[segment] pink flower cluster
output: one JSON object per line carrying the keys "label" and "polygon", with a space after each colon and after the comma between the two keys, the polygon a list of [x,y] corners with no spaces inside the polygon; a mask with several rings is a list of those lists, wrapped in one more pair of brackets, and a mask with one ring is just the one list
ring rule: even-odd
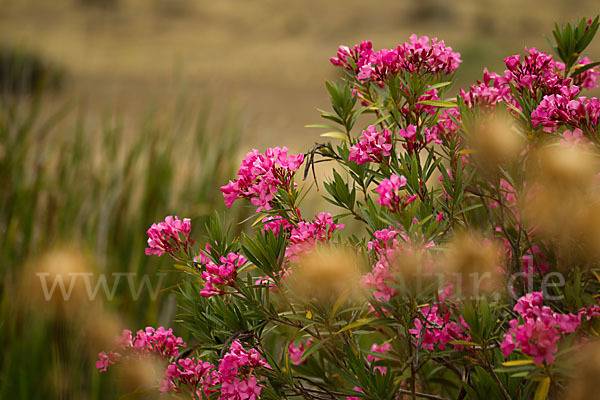
{"label": "pink flower cluster", "polygon": [[288,346],[288,352],[290,359],[294,365],[299,365],[304,363],[307,359],[301,360],[301,359],[307,349],[311,346],[312,342],[312,338],[310,338],[305,342],[301,343],[297,347],[294,342],[290,342]]}
{"label": "pink flower cluster", "polygon": [[210,394],[217,392],[213,387],[220,383],[220,377],[217,370],[213,364],[192,358],[185,358],[172,363],[167,367],[159,384],[159,391],[163,393],[180,391],[182,386],[186,387],[190,393],[194,394],[199,399],[210,396]]}
{"label": "pink flower cluster", "polygon": [[258,379],[255,375],[256,370],[264,367],[269,368],[269,366],[256,349],[245,350],[239,340],[235,340],[231,345],[229,350],[219,362],[218,367],[210,363],[192,358],[183,359],[169,365],[160,384],[160,391],[164,393],[169,392],[178,392],[183,385],[199,399],[207,397],[211,394],[219,391],[218,384],[220,387],[219,400],[254,400],[260,398],[261,386]]}
{"label": "pink flower cluster", "polygon": [[162,326],[155,330],[153,327],[148,327],[143,330],[139,330],[133,338],[131,330],[123,330],[122,336],[117,339],[115,347],[107,353],[103,352],[99,353],[99,361],[96,362],[96,368],[102,372],[106,371],[109,366],[117,363],[124,357],[136,357],[140,358],[154,356],[166,359],[178,356],[179,347],[184,347],[185,345],[182,338],[174,336],[172,329],[165,330]]}
{"label": "pink flower cluster", "polygon": [[470,90],[466,93],[461,87],[460,91],[460,95],[468,107],[473,108],[476,106],[486,109],[494,109],[497,103],[504,101],[509,102],[518,107],[518,104],[512,100],[512,96],[510,86],[502,83],[499,75],[495,73],[489,73],[485,67],[483,77],[483,81],[477,81],[477,84],[471,85]]}
{"label": "pink flower cluster", "polygon": [[515,306],[514,311],[518,312],[520,317],[509,322],[510,326],[501,345],[501,349],[506,357],[518,348],[525,354],[533,357],[534,362],[540,364],[544,362],[548,364],[553,363],[558,347],[558,341],[566,334],[575,332],[580,324],[580,316],[586,314],[585,310],[580,311],[579,315],[555,313],[552,309],[543,305],[543,292],[532,292],[520,298]]}
{"label": "pink flower cluster", "polygon": [[292,155],[287,155],[288,149],[276,147],[267,149],[264,155],[255,149],[247,154],[238,171],[239,178],[226,184],[220,188],[225,198],[225,204],[230,208],[236,199],[248,197],[253,205],[258,207],[257,213],[263,209],[270,210],[271,206],[270,202],[274,199],[274,195],[281,186],[288,190],[291,189],[293,176],[304,160],[304,154]]}
{"label": "pink flower cluster", "polygon": [[400,189],[406,185],[407,181],[405,177],[392,174],[389,179],[384,179],[378,186],[376,190],[379,195],[377,202],[383,206],[388,208],[392,211],[396,212],[405,207],[412,202],[418,197],[417,195],[411,196],[406,195],[402,196],[400,194]]}
{"label": "pink flower cluster", "polygon": [[271,230],[275,236],[278,236],[281,230],[288,232],[293,228],[293,225],[288,222],[285,218],[278,216],[272,216],[270,217],[265,217],[262,221],[264,224],[263,228],[263,232],[266,230]]}
{"label": "pink flower cluster", "polygon": [[[386,343],[382,345],[373,344],[370,350],[372,352],[384,354],[388,353],[388,352],[391,348],[392,347],[390,343]],[[379,371],[381,374],[385,375],[387,371],[387,367],[377,365],[374,369]],[[368,355],[367,360],[372,363],[381,360],[381,358],[373,355]]]}
{"label": "pink flower cluster", "polygon": [[372,55],[374,54],[371,41],[364,41],[357,45],[352,50],[346,46],[339,46],[337,54],[337,57],[330,58],[331,63],[336,66],[342,66],[347,69],[353,71],[360,71],[362,67],[368,66],[364,71],[370,70],[370,65],[369,63]]}
{"label": "pink flower cluster", "polygon": [[221,379],[221,400],[252,400],[259,398],[262,387],[259,385],[256,377],[252,375],[256,369],[264,368],[270,368],[267,362],[263,359],[258,351],[253,349],[246,350],[238,340],[234,340],[229,350],[220,361],[218,368]]}
{"label": "pink flower cluster", "polygon": [[431,39],[426,36],[418,37],[414,34],[409,37],[410,42],[406,42],[393,49],[384,49],[374,52],[370,41],[365,41],[351,49],[345,46],[339,46],[337,57],[333,57],[329,60],[336,66],[341,66],[356,73],[359,80],[374,80],[380,82],[392,75],[396,75],[401,70],[420,73],[435,73],[450,74],[461,64],[460,53],[453,52],[451,47],[445,45],[444,41],[439,41],[435,38]]}
{"label": "pink flower cluster", "polygon": [[460,113],[458,107],[453,108],[446,108],[441,111],[438,117],[436,125],[431,126],[429,134],[426,138],[430,142],[441,143],[441,139],[444,138],[448,139],[456,135],[459,129],[459,125],[454,120],[454,119],[460,123],[461,121]]}
{"label": "pink flower cluster", "polygon": [[391,270],[390,261],[394,260],[399,249],[404,248],[398,239],[400,236],[398,232],[392,229],[384,229],[374,232],[375,240],[369,241],[367,247],[369,251],[373,251],[377,257],[377,261],[370,272],[364,275],[360,280],[361,287],[374,289],[373,296],[380,301],[388,301],[395,293],[395,289],[389,285],[395,281],[394,272]]}
{"label": "pink flower cluster", "polygon": [[458,322],[450,321],[451,312],[448,311],[440,315],[441,311],[437,304],[432,306],[424,306],[420,308],[421,317],[414,318],[414,328],[408,330],[414,337],[417,344],[428,350],[434,350],[435,345],[440,350],[444,350],[445,346],[449,343],[456,340],[471,340],[467,332],[471,329],[461,315]]}
{"label": "pink flower cluster", "polygon": [[573,131],[569,130],[565,130],[562,134],[562,138],[560,140],[560,145],[567,147],[574,146],[578,146],[587,147],[591,145],[590,139],[585,138],[582,130],[576,127]]}
{"label": "pink flower cluster", "polygon": [[[361,287],[374,289],[373,296],[380,301],[387,301],[396,294],[396,290],[391,286],[396,286],[397,275],[403,273],[395,269],[391,264],[398,258],[398,254],[402,251],[421,251],[428,247],[434,246],[434,242],[424,243],[422,238],[415,238],[412,240],[406,233],[397,231],[391,228],[374,231],[374,240],[369,241],[366,248],[374,253],[376,261],[371,271],[364,275],[361,279],[360,283]],[[409,247],[405,244],[413,244]]]}
{"label": "pink flower cluster", "polygon": [[390,156],[390,152],[392,148],[391,136],[390,132],[386,129],[378,133],[375,125],[370,125],[367,129],[362,132],[359,142],[350,148],[349,160],[355,162],[360,165],[369,162],[382,162],[384,157]]}
{"label": "pink flower cluster", "polygon": [[560,314],[555,312],[547,306],[543,306],[543,292],[534,292],[525,295],[518,300],[513,310],[519,313],[520,318],[509,321],[510,327],[501,345],[504,356],[506,357],[519,347],[524,354],[535,357],[533,361],[540,364],[544,362],[548,364],[553,363],[558,347],[558,342],[567,334],[575,332],[581,323],[582,319],[589,320],[596,316],[600,316],[600,306],[595,305],[587,308],[581,308],[576,315],[572,314]]}
{"label": "pink flower cluster", "polygon": [[544,97],[536,109],[531,114],[532,121],[534,128],[542,124],[544,132],[552,132],[556,131],[559,125],[564,124],[586,131],[596,131],[600,117],[600,101],[596,97],[588,99],[586,96],[576,97],[579,92],[578,86],[562,87],[557,94],[548,95]]}
{"label": "pink flower cluster", "polygon": [[290,239],[290,243],[287,249],[285,255],[288,260],[295,263],[303,255],[311,252],[318,243],[326,243],[330,241],[334,231],[343,228],[344,224],[335,224],[330,213],[321,212],[316,216],[314,221],[310,222],[303,221],[298,223],[297,227],[292,228]]}
{"label": "pink flower cluster", "polygon": [[505,85],[513,85],[520,93],[529,92],[535,99],[537,90],[541,90],[542,94],[550,94],[570,84],[572,80],[561,78],[559,72],[564,69],[564,64],[554,61],[551,55],[539,51],[533,47],[529,49],[525,48],[527,54],[522,60],[520,55],[510,56],[504,60],[508,69],[504,71],[504,77],[497,78],[500,84]]}
{"label": "pink flower cluster", "polygon": [[174,256],[178,253],[187,253],[188,248],[193,244],[193,240],[189,236],[191,229],[191,224],[190,219],[186,218],[179,220],[177,216],[167,216],[164,222],[154,223],[147,231],[148,238],[147,242],[149,247],[145,249],[145,255],[155,255],[160,256],[166,252]]}
{"label": "pink flower cluster", "polygon": [[208,297],[224,293],[224,291],[216,286],[226,286],[235,287],[237,274],[238,269],[244,265],[247,261],[242,255],[235,253],[229,253],[226,257],[224,256],[220,258],[220,264],[218,265],[207,259],[208,260],[205,266],[205,270],[202,274],[202,278],[206,281],[204,287],[200,293],[201,296]]}
{"label": "pink flower cluster", "polygon": [[408,125],[406,129],[400,128],[398,134],[405,139],[403,146],[409,154],[416,153],[418,154],[427,144],[433,142],[439,144],[443,143],[438,136],[440,132],[439,128],[434,129],[425,127],[422,132],[418,132],[416,125]]}

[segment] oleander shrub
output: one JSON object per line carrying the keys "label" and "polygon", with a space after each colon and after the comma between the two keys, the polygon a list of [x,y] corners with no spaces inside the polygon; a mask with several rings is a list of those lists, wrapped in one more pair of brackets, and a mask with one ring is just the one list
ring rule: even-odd
{"label": "oleander shrub", "polygon": [[[597,87],[600,70],[584,53],[598,29],[598,17],[554,29],[553,55],[533,48],[505,59],[506,70],[498,74],[484,69],[482,79],[450,97],[453,75],[461,62],[460,55],[439,39],[414,36],[394,49],[375,50],[369,40],[352,47],[341,46],[331,63],[346,73],[341,82],[327,83],[332,110],[320,112],[326,123],[310,126],[326,130],[325,139],[303,154],[292,154],[284,147],[250,151],[242,161],[236,177],[220,188],[227,206],[242,202],[255,211],[244,234],[233,235],[227,216],[214,218],[203,227],[192,226],[190,219],[170,216],[148,228],[148,256],[170,256],[186,276],[179,284],[179,323],[193,336],[187,345],[169,329],[125,330],[112,347],[99,354],[98,370],[127,369],[131,359],[162,363],[162,375],[143,389],[168,396],[210,399],[302,398],[307,399],[499,399],[594,398],[597,323],[600,277],[597,273],[600,237],[599,152],[600,100],[585,95],[585,89]],[[317,187],[336,212],[307,215],[302,209],[303,196]],[[316,164],[326,165],[328,178],[317,183]],[[192,241],[192,230],[205,234],[199,244]]]}

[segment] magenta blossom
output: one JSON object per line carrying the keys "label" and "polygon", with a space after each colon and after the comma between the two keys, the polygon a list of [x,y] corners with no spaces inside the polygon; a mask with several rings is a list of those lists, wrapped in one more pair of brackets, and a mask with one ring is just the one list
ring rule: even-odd
{"label": "magenta blossom", "polygon": [[449,311],[441,315],[438,305],[432,306],[424,306],[420,308],[420,317],[414,319],[414,328],[408,330],[414,337],[416,343],[427,350],[433,350],[436,345],[439,350],[444,350],[445,346],[451,342],[457,340],[464,340],[469,341],[470,337],[467,332],[471,329],[461,315],[458,322],[454,322],[450,320],[451,314]]}
{"label": "magenta blossom", "polygon": [[294,226],[288,222],[285,218],[278,216],[272,217],[265,217],[262,221],[264,224],[262,231],[264,232],[268,230],[272,231],[275,236],[278,236],[280,231],[284,231],[289,233]]}
{"label": "magenta blossom", "polygon": [[325,244],[330,241],[335,230],[343,228],[344,224],[335,224],[330,213],[325,213],[321,212],[316,216],[314,221],[310,222],[303,221],[298,223],[296,227],[292,228],[289,247],[286,250],[285,256],[289,261],[294,262],[298,261],[301,256],[310,253],[318,243]]}
{"label": "magenta blossom", "polygon": [[485,67],[483,77],[483,81],[477,81],[477,85],[471,85],[469,91],[467,92],[460,88],[460,94],[467,106],[474,109],[477,106],[484,109],[489,109],[493,110],[497,104],[503,101],[513,104],[515,107],[519,107],[517,103],[513,99],[511,92],[510,86],[506,84],[501,84],[501,80],[499,75],[495,73],[489,73]]}
{"label": "magenta blossom", "polygon": [[[388,353],[388,352],[391,348],[392,347],[390,343],[386,343],[382,345],[373,344],[371,348],[370,349],[371,352],[384,354]],[[381,372],[381,374],[385,375],[387,371],[387,367],[377,365],[377,366],[373,369]],[[368,355],[367,360],[372,363],[381,360],[381,358],[373,355]]]}
{"label": "magenta blossom", "polygon": [[306,342],[300,343],[297,347],[294,342],[290,342],[288,346],[288,351],[290,359],[294,365],[299,365],[304,363],[307,359],[301,360],[301,359],[305,352],[310,347],[312,343],[312,339],[310,337]]}
{"label": "magenta blossom", "polygon": [[238,269],[246,263],[246,259],[242,255],[235,253],[229,253],[226,257],[224,256],[220,258],[220,264],[218,265],[209,261],[205,266],[205,270],[202,274],[202,278],[206,281],[204,287],[200,293],[204,297],[209,297],[220,294],[226,293],[221,289],[216,286],[226,286],[235,287],[237,274]]}
{"label": "magenta blossom", "polygon": [[363,131],[358,143],[350,148],[349,160],[355,162],[360,165],[371,161],[376,162],[382,162],[384,157],[390,156],[390,152],[392,148],[390,132],[386,129],[378,133],[376,126],[370,125],[367,129]]}
{"label": "magenta blossom", "polygon": [[169,365],[163,376],[159,389],[162,393],[169,392],[180,392],[182,387],[187,387],[188,392],[192,394],[193,398],[198,400],[209,397],[213,393],[218,393],[221,400],[252,400],[259,399],[262,387],[256,375],[257,369],[270,367],[256,349],[245,350],[239,340],[235,340],[231,345],[229,350],[219,361],[218,366],[192,358],[181,359]]}
{"label": "magenta blossom", "polygon": [[187,253],[188,248],[193,244],[193,240],[189,236],[191,229],[191,224],[190,219],[186,218],[179,220],[177,216],[167,216],[164,222],[154,223],[147,231],[148,238],[147,242],[149,247],[145,249],[145,255],[155,255],[160,256],[166,252],[174,256],[178,253]]}
{"label": "magenta blossom", "polygon": [[96,368],[102,372],[106,371],[109,366],[117,363],[124,357],[148,357],[155,356],[164,359],[169,359],[178,356],[180,347],[186,347],[183,339],[174,335],[172,329],[165,330],[162,326],[157,329],[150,327],[138,331],[133,338],[131,330],[123,330],[122,335],[116,341],[115,347],[109,352],[101,352],[99,355],[99,361],[96,362]]}
{"label": "magenta blossom", "polygon": [[257,212],[271,209],[271,202],[280,186],[289,191],[292,187],[294,174],[304,160],[304,154],[292,155],[287,155],[288,149],[276,147],[267,149],[264,155],[255,149],[251,152],[247,153],[246,157],[242,162],[238,171],[239,178],[220,188],[225,198],[225,203],[229,209],[237,198],[249,198],[252,204],[258,207]]}
{"label": "magenta blossom", "polygon": [[451,47],[445,45],[443,40],[438,41],[437,38],[430,38],[426,36],[419,37],[414,34],[409,37],[410,42],[406,42],[393,49],[384,49],[374,52],[370,41],[365,41],[351,49],[345,46],[340,46],[336,57],[329,59],[333,64],[354,72],[359,80],[364,81],[371,80],[377,82],[381,82],[402,71],[406,71],[421,74],[425,73],[446,75],[451,73],[461,64],[460,53],[453,52]]}
{"label": "magenta blossom", "polygon": [[521,55],[516,55],[509,57],[504,60],[508,69],[504,71],[504,76],[495,78],[501,86],[508,86],[513,85],[519,93],[527,93],[532,97],[537,98],[537,92],[540,91],[542,95],[547,95],[555,93],[563,87],[567,87],[571,84],[571,80],[561,78],[560,73],[561,68],[564,69],[564,65],[553,60],[552,55],[539,51],[534,47],[524,50],[528,53],[521,59]]}
{"label": "magenta blossom", "polygon": [[574,128],[589,132],[596,132],[600,116],[600,102],[598,98],[576,97],[579,92],[578,86],[572,86],[569,88],[565,87],[560,90],[558,94],[550,95],[544,97],[536,109],[531,114],[532,121],[534,128],[542,124],[544,132],[552,132],[556,131],[558,126],[564,124],[568,125]]}
{"label": "magenta blossom", "polygon": [[[362,277],[360,281],[360,286],[364,288],[368,288],[373,290],[372,295],[379,301],[387,301],[396,294],[398,285],[398,277],[403,274],[402,267],[402,261],[399,255],[403,252],[423,252],[426,248],[436,245],[432,242],[425,243],[422,233],[419,237],[412,237],[404,232],[395,230],[391,227],[377,231],[373,233],[374,239],[368,242],[367,249],[373,252],[376,259],[376,263],[369,272]],[[397,264],[394,260],[398,260]]]}
{"label": "magenta blossom", "polygon": [[389,179],[384,179],[379,185],[376,190],[379,195],[377,202],[383,206],[388,208],[392,211],[397,211],[402,207],[404,207],[416,199],[417,195],[406,197],[399,194],[401,188],[406,186],[407,181],[405,177],[393,174]]}
{"label": "magenta blossom", "polygon": [[509,322],[510,326],[501,345],[501,350],[506,358],[519,347],[522,353],[533,357],[533,361],[539,364],[545,363],[550,365],[554,360],[558,347],[558,343],[565,335],[575,332],[581,323],[581,318],[584,317],[588,320],[594,316],[600,315],[600,307],[582,308],[577,315],[556,313],[548,307],[543,305],[543,292],[533,292],[525,295],[519,299],[513,310],[519,313],[520,319],[514,319]]}

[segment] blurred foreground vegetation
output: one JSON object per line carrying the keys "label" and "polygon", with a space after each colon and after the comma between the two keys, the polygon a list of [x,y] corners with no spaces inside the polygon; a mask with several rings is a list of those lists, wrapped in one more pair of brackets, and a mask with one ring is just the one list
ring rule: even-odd
{"label": "blurred foreground vegetation", "polygon": [[54,276],[63,273],[68,288],[68,272],[94,273],[91,282],[94,287],[100,274],[105,274],[110,290],[116,273],[133,273],[134,287],[139,289],[145,274],[154,289],[158,283],[158,274],[172,268],[167,258],[145,257],[145,232],[152,223],[176,212],[192,219],[195,226],[203,226],[205,219],[224,205],[216,188],[233,174],[232,153],[236,153],[243,121],[235,108],[218,113],[207,99],[199,110],[188,106],[188,95],[184,92],[167,107],[151,107],[134,127],[124,123],[120,112],[106,112],[99,123],[91,123],[84,106],[76,99],[57,105],[47,85],[31,80],[39,76],[27,72],[42,65],[36,59],[22,58],[20,66],[11,65],[10,80],[2,90],[0,112],[0,243],[0,345],[3,355],[0,359],[0,398],[21,399],[46,398],[77,399],[115,398],[118,392],[112,376],[97,374],[94,364],[103,337],[126,327],[135,329],[150,325],[173,325],[176,307],[167,290],[173,283],[173,273],[166,276],[154,301],[145,287],[136,301],[126,278],[119,280],[114,297],[109,302],[103,289],[92,303],[86,295],[76,296],[81,284],[75,286],[72,304],[44,300],[40,281],[33,271],[50,271],[49,288]]}

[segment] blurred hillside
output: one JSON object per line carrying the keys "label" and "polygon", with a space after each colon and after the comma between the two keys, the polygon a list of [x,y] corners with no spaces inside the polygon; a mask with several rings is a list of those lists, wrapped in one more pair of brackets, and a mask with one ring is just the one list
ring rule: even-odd
{"label": "blurred hillside", "polygon": [[[364,39],[372,40],[376,48],[391,47],[407,39],[411,33],[440,37],[462,54],[464,62],[458,74],[458,86],[465,86],[479,77],[484,66],[500,72],[503,68],[502,58],[522,51],[524,46],[536,46],[545,51],[550,50],[543,37],[551,34],[554,20],[560,23],[599,13],[595,0],[538,0],[526,2],[515,0],[467,0],[453,3],[436,0],[364,2],[336,0],[323,1],[239,0],[201,1],[183,0],[2,0],[0,10],[0,44],[26,48],[39,53],[65,68],[67,74],[65,96],[78,95],[92,112],[101,113],[114,105],[127,116],[136,116],[152,103],[159,106],[161,100],[185,90],[200,101],[207,92],[221,102],[240,102],[249,117],[244,144],[261,148],[270,145],[287,145],[298,152],[318,139],[318,133],[302,127],[306,124],[320,121],[315,107],[328,107],[323,81],[334,79],[338,72],[327,62],[340,44],[352,45]],[[595,41],[589,50],[591,59],[600,58],[600,41]]]}

